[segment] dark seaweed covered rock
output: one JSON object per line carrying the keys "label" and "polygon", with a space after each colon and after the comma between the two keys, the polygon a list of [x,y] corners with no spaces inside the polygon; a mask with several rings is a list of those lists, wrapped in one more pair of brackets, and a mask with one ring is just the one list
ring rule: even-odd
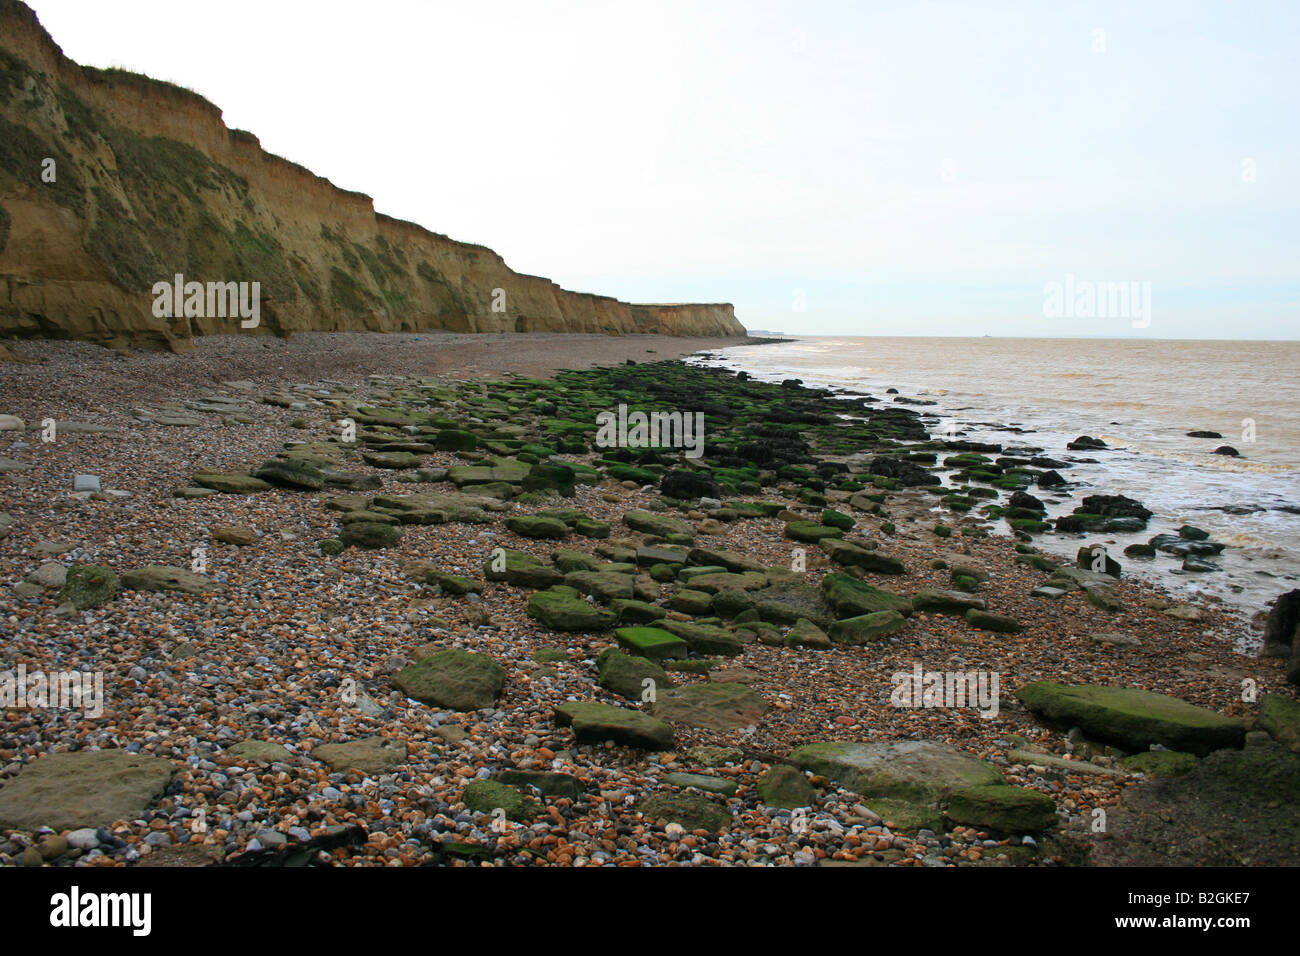
{"label": "dark seaweed covered rock", "polygon": [[870,474],[894,479],[899,486],[910,487],[941,485],[942,479],[911,462],[901,458],[886,456],[874,456],[867,469]]}
{"label": "dark seaweed covered rock", "polygon": [[712,497],[717,498],[721,496],[720,486],[712,477],[705,473],[680,470],[666,472],[660,482],[660,492],[666,497],[684,500],[693,500],[703,497]]}

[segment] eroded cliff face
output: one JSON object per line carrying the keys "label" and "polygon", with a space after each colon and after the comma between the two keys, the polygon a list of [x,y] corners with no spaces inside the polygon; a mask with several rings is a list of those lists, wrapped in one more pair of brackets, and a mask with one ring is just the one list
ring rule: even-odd
{"label": "eroded cliff face", "polygon": [[260,282],[260,326],[247,333],[286,335],[306,330],[650,333],[709,336],[745,335],[730,304],[638,305],[562,289],[548,279],[515,273],[489,248],[460,242],[375,212],[370,197],[340,189],[310,171],[262,150],[255,135],[225,127],[220,110],[195,93],[135,74],[79,66],[66,58],[24,3],[0,0],[0,336],[77,338],[109,345],[184,348],[192,336],[241,331],[238,318],[155,317],[152,287],[181,273],[187,281]]}

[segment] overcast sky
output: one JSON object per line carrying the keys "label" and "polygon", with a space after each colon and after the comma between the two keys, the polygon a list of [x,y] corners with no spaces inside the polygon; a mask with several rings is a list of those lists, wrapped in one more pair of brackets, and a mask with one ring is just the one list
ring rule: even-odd
{"label": "overcast sky", "polygon": [[[549,276],[569,288],[640,301],[731,301],[748,327],[813,334],[1084,335],[1192,338],[1300,338],[1300,2],[1018,3],[736,2],[370,2],[28,0],[66,54],[84,64],[124,67],[194,88],[223,110],[227,125],[254,131],[265,148],[374,199],[377,210],[498,251],[516,271]],[[1150,317],[1056,318],[1044,315],[1047,284],[1075,280],[1150,283]]]}

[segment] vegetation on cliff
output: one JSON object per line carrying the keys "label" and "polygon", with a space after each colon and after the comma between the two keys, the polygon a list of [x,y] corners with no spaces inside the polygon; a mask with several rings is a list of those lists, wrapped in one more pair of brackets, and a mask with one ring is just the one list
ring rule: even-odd
{"label": "vegetation on cliff", "polygon": [[515,273],[494,253],[376,213],[369,197],[339,189],[301,167],[264,152],[253,134],[224,127],[219,109],[192,91],[121,70],[81,67],[65,58],[22,2],[0,0],[0,201],[0,277],[0,334],[81,337],[110,344],[183,346],[188,337],[236,330],[222,317],[154,317],[152,286],[180,274],[194,282],[260,282],[262,325],[256,332],[284,334],[305,330],[646,332],[695,335],[743,335],[729,305],[635,306],[604,297],[569,292],[544,279]]}

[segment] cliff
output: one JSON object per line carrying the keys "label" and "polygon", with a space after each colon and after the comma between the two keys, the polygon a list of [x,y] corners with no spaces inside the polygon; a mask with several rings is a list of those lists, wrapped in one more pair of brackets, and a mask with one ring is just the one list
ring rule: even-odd
{"label": "cliff", "polygon": [[111,345],[184,348],[192,336],[241,331],[238,318],[155,318],[153,284],[183,273],[187,281],[260,282],[260,326],[246,333],[286,335],[307,330],[650,333],[711,336],[745,335],[730,304],[633,305],[609,297],[566,291],[548,279],[514,273],[496,253],[375,212],[370,196],[343,190],[294,163],[265,152],[253,134],[225,127],[220,109],[193,92],[129,72],[82,67],[66,58],[24,2],[0,0],[0,336],[77,338]]}

